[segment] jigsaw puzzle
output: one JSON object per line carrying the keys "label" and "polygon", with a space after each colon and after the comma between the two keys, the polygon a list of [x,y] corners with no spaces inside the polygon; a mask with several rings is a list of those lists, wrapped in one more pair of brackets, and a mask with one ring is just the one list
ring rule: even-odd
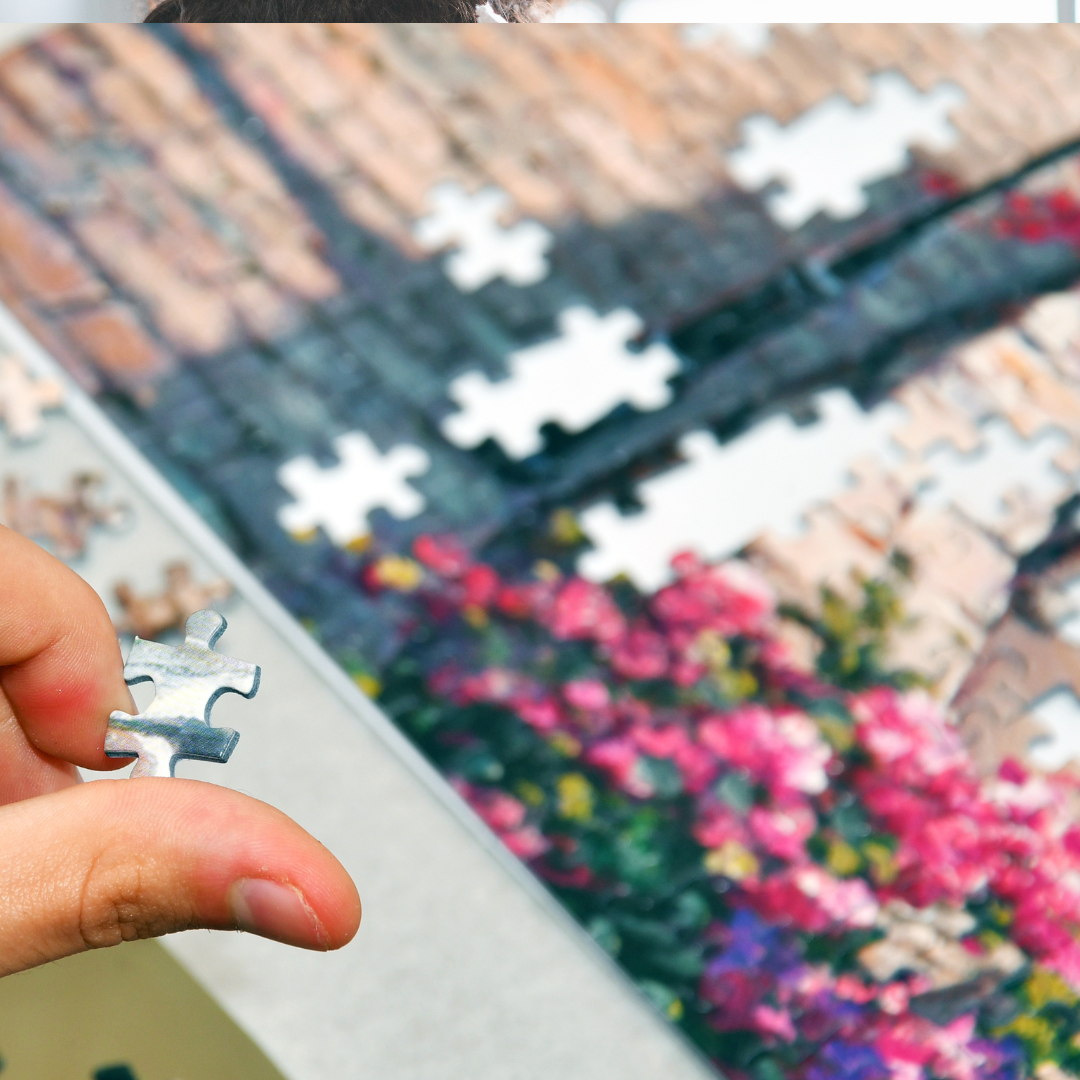
{"label": "jigsaw puzzle", "polygon": [[463,292],[473,292],[500,277],[517,287],[537,284],[548,275],[550,268],[546,255],[553,243],[553,235],[537,222],[523,221],[507,228],[499,223],[511,205],[510,196],[495,188],[487,188],[473,195],[468,194],[456,183],[438,185],[428,197],[434,213],[417,222],[414,231],[415,240],[427,251],[436,251],[452,246],[459,249],[445,260],[444,268],[453,283]]}
{"label": "jigsaw puzzle", "polygon": [[0,418],[4,423],[9,438],[16,442],[30,440],[39,435],[42,429],[42,412],[59,407],[63,398],[63,388],[57,380],[43,378],[37,379],[30,376],[21,362],[12,355],[0,356]]}
{"label": "jigsaw puzzle", "polygon": [[20,478],[11,475],[5,478],[0,506],[0,520],[15,531],[44,544],[58,557],[65,560],[78,559],[84,555],[91,530],[98,527],[117,531],[129,526],[132,516],[131,508],[124,503],[102,504],[97,497],[104,479],[96,473],[78,473],[70,481],[67,493],[59,495],[39,495],[31,492]]}
{"label": "jigsaw puzzle", "polygon": [[320,526],[334,544],[341,547],[362,543],[368,532],[367,515],[376,508],[384,508],[399,520],[414,517],[424,509],[424,497],[405,481],[423,474],[431,465],[426,451],[409,444],[398,445],[382,456],[369,437],[360,432],[350,432],[335,439],[333,444],[340,462],[324,469],[310,456],[304,455],[286,462],[278,471],[278,481],[297,501],[279,508],[278,520],[282,527],[298,538],[310,537]]}
{"label": "jigsaw puzzle", "polygon": [[165,587],[161,593],[149,596],[139,596],[128,582],[120,581],[115,587],[115,594],[123,610],[123,615],[117,622],[118,633],[150,638],[169,631],[180,630],[191,615],[211,604],[227,598],[232,592],[232,586],[222,578],[201,585],[195,580],[190,565],[182,560],[168,564],[164,571]]}
{"label": "jigsaw puzzle", "polygon": [[512,353],[508,359],[509,377],[494,383],[476,371],[457,376],[446,393],[461,409],[444,420],[441,428],[449,440],[462,447],[475,447],[489,437],[495,439],[511,458],[523,459],[542,449],[541,426],[553,421],[571,433],[581,431],[610,413],[617,406],[625,402],[645,412],[661,408],[672,399],[668,381],[679,372],[679,360],[665,344],[655,343],[635,354],[627,346],[645,328],[641,319],[630,311],[622,308],[602,317],[580,305],[562,312],[559,318],[560,337]]}
{"label": "jigsaw puzzle", "polygon": [[948,120],[949,112],[966,99],[956,85],[940,84],[926,94],[921,94],[897,72],[882,72],[870,78],[871,92],[865,104],[855,105],[842,95],[831,97],[783,127],[771,116],[756,116],[742,122],[744,145],[728,155],[729,169],[738,183],[755,191],[771,180],[779,180],[785,189],[768,194],[766,202],[777,221],[788,228],[798,228],[821,210],[839,218],[855,217],[867,207],[865,185],[903,169],[913,144],[943,151],[955,142],[957,135]]}
{"label": "jigsaw puzzle", "polygon": [[202,610],[188,617],[184,643],[176,647],[136,638],[125,665],[124,674],[128,686],[151,680],[156,694],[148,709],[134,715],[114,710],[106,735],[105,754],[114,758],[137,757],[131,777],[173,777],[177,761],[184,759],[223,763],[228,760],[240,736],[235,730],[210,726],[210,714],[214,703],[223,693],[232,692],[250,699],[257,693],[261,674],[259,666],[214,652],[214,647],[227,627],[226,619],[212,610]]}

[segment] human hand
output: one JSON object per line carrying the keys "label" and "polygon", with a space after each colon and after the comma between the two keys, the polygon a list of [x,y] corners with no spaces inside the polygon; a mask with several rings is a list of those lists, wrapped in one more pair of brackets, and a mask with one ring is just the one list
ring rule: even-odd
{"label": "human hand", "polygon": [[336,949],[349,942],[358,929],[361,910],[356,888],[340,863],[310,835],[273,807],[225,788],[189,780],[152,778],[81,783],[75,766],[98,770],[115,769],[128,763],[104,757],[105,734],[111,710],[136,711],[123,678],[123,662],[114,631],[100,598],[75,573],[25,538],[0,525],[0,976],[91,948],[193,928],[240,929],[308,949]]}

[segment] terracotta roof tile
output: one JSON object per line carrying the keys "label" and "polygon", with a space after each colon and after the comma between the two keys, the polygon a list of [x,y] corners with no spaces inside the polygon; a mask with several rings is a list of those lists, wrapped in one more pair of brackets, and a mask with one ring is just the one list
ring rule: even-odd
{"label": "terracotta roof tile", "polygon": [[76,253],[72,244],[42,219],[17,201],[5,187],[0,186],[0,260],[10,278],[36,301],[49,308],[101,300],[108,291],[105,285]]}
{"label": "terracotta roof tile", "polygon": [[69,317],[62,322],[62,329],[71,341],[117,384],[136,388],[171,369],[171,359],[162,347],[147,334],[137,315],[130,306],[118,303],[109,303],[98,308]]}

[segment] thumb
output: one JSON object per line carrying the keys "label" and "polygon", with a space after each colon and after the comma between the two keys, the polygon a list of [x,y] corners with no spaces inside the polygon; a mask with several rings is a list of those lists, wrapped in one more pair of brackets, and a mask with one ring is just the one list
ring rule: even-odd
{"label": "thumb", "polygon": [[240,929],[309,949],[336,949],[354,937],[360,921],[360,900],[346,871],[322,845],[281,813],[260,802],[227,789],[188,780],[146,778],[137,780],[98,780],[0,808],[0,976],[81,951],[193,928]]}

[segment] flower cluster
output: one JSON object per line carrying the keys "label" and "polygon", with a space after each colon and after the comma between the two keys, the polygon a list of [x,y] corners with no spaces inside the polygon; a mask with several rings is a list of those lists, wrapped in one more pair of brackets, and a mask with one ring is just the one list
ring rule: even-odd
{"label": "flower cluster", "polygon": [[507,580],[451,540],[423,537],[411,558],[375,555],[364,571],[366,587],[407,592],[428,612],[415,642],[387,673],[383,704],[409,730],[493,831],[539,874],[643,988],[731,1076],[865,1080],[1004,1080],[1045,1068],[1076,1070],[1080,1063],[1080,832],[1070,816],[1075,787],[1064,777],[1035,777],[1013,762],[992,779],[979,778],[956,732],[929,696],[878,670],[851,670],[847,682],[802,667],[788,649],[770,589],[744,562],[707,563],[687,554],[673,560],[674,582],[648,597],[621,583],[601,587],[542,562],[527,580]]}

